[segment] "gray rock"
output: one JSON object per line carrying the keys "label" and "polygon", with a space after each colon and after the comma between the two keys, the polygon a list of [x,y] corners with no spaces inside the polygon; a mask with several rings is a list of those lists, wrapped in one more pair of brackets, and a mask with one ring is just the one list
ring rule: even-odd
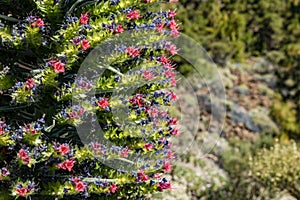
{"label": "gray rock", "polygon": [[268,116],[268,112],[263,110],[263,109],[258,108],[250,111],[251,120],[256,128],[258,128],[259,132],[266,132],[275,133],[279,133],[279,129],[274,121]]}

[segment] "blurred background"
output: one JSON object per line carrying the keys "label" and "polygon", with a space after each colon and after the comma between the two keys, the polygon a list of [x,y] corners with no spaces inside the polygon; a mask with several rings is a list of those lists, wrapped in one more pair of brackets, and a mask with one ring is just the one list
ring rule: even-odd
{"label": "blurred background", "polygon": [[[196,144],[202,145],[202,152],[206,145],[215,145],[214,149],[199,156],[197,147],[181,154],[172,174],[174,190],[166,194],[155,194],[153,199],[269,199],[300,199],[300,108],[300,0],[181,0],[170,9],[177,9],[177,18],[181,23],[181,31],[194,39],[206,49],[209,55],[218,66],[226,92],[226,100],[222,102],[226,109],[226,118],[220,139],[217,130],[207,128],[210,118],[209,92],[203,87],[199,87],[201,80],[194,77],[190,65],[180,58],[176,59],[180,63],[179,71],[186,76],[195,87],[198,101],[206,105],[200,105],[200,116],[199,127],[194,138]],[[181,145],[187,145],[190,141],[186,141],[183,133]],[[190,110],[188,103],[181,105],[181,109]],[[186,95],[183,90],[178,96]],[[209,66],[204,73],[210,73]]]}

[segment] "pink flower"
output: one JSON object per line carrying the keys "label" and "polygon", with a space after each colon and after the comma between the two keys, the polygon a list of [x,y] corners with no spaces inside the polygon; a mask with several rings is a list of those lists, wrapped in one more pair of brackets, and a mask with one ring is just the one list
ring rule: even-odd
{"label": "pink flower", "polygon": [[30,79],[27,80],[26,83],[25,89],[28,90],[32,88],[33,88],[33,87],[35,84],[34,80],[30,78]]}
{"label": "pink flower", "polygon": [[164,27],[164,26],[161,22],[160,24],[156,26],[156,30],[160,32],[162,32]]}
{"label": "pink flower", "polygon": [[38,18],[36,22],[36,27],[39,27],[44,26],[44,23],[42,19],[40,18]]}
{"label": "pink flower", "polygon": [[86,14],[81,14],[80,23],[81,24],[87,24],[89,19],[88,13],[84,13]]}
{"label": "pink flower", "polygon": [[59,62],[55,62],[53,65],[53,66],[55,73],[63,73],[65,70],[65,64],[61,63],[63,62],[57,61]]}
{"label": "pink flower", "polygon": [[167,157],[169,159],[173,159],[174,157],[172,152],[170,152],[172,151],[168,152]]}
{"label": "pink flower", "polygon": [[17,192],[19,196],[23,197],[28,195],[27,192],[28,192],[26,188],[22,187],[22,188],[16,190],[16,194]]}
{"label": "pink flower", "polygon": [[163,64],[166,65],[164,64],[168,64],[172,62],[164,55],[162,55],[158,60]]}
{"label": "pink flower", "polygon": [[166,78],[172,78],[176,76],[176,72],[175,72],[171,70],[167,70],[166,72],[165,70],[164,76],[165,74]]}
{"label": "pink flower", "polygon": [[144,71],[142,75],[147,81],[150,80],[154,78],[154,75],[149,71]]}
{"label": "pink flower", "polygon": [[62,156],[68,154],[69,152],[69,145],[67,144],[63,144],[59,146],[59,151]]}
{"label": "pink flower", "polygon": [[102,109],[106,109],[109,105],[110,107],[109,101],[108,103],[108,98],[102,98],[102,99],[98,101],[98,106],[102,108]]}
{"label": "pink flower", "polygon": [[84,191],[86,186],[85,186],[83,182],[79,181],[78,180],[75,184],[75,190],[81,192],[83,192]]}
{"label": "pink flower", "polygon": [[83,50],[88,50],[86,49],[90,48],[90,45],[88,40],[84,39],[81,41],[81,46]]}
{"label": "pink flower", "polygon": [[81,181],[81,179],[77,177],[73,178],[72,180],[75,184]]}
{"label": "pink flower", "polygon": [[78,114],[74,111],[72,111],[71,113],[70,111],[69,118],[72,119],[79,119],[80,118]]}
{"label": "pink flower", "polygon": [[170,189],[171,191],[172,187],[171,189],[171,184],[170,183],[160,182],[159,182],[157,186],[159,190],[159,191],[163,191],[165,189]]}
{"label": "pink flower", "polygon": [[169,3],[176,2],[178,2],[178,0],[169,0]]}
{"label": "pink flower", "polygon": [[124,30],[122,26],[123,25],[118,25],[114,31],[116,33],[120,33],[124,32]]}
{"label": "pink flower", "polygon": [[80,115],[84,114],[85,111],[84,108],[80,108],[78,112],[79,116]]}
{"label": "pink flower", "polygon": [[143,170],[140,170],[138,174],[139,178],[143,181],[145,181],[149,180],[149,176],[145,174]]}
{"label": "pink flower", "polygon": [[139,15],[139,11],[135,11],[137,10],[133,11],[130,11],[130,13],[128,13],[126,17],[129,19],[134,20],[134,19],[138,19],[140,16]]}
{"label": "pink flower", "polygon": [[31,158],[28,156],[23,158],[22,157],[23,162],[27,164],[29,163]]}
{"label": "pink flower", "polygon": [[173,170],[172,169],[170,162],[166,160],[164,163],[164,173],[169,173]]}
{"label": "pink flower", "polygon": [[155,179],[158,179],[162,177],[157,173],[155,173],[154,176]]}
{"label": "pink flower", "polygon": [[178,135],[179,133],[178,129],[174,129],[171,133],[173,135]]}
{"label": "pink flower", "polygon": [[150,113],[149,111],[150,116],[153,117],[157,117],[158,115],[158,110],[155,108],[154,107],[151,111]]}
{"label": "pink flower", "polygon": [[169,10],[168,15],[169,18],[173,18],[177,15],[176,12]]}
{"label": "pink flower", "polygon": [[74,164],[77,162],[73,159],[68,159],[70,160],[67,160],[60,164],[58,166],[59,169],[63,169],[66,170],[71,171],[74,166]]}
{"label": "pink flower", "polygon": [[175,39],[176,38],[180,36],[180,33],[176,30],[177,31],[172,31],[172,35]]}
{"label": "pink flower", "polygon": [[169,122],[169,125],[176,125],[177,123],[177,119],[176,118],[172,118]]}
{"label": "pink flower", "polygon": [[148,143],[144,145],[144,147],[147,151],[148,150],[152,149],[153,145],[150,143]]}
{"label": "pink flower", "polygon": [[140,55],[140,53],[138,49],[139,48],[129,47],[126,49],[126,52],[132,57],[136,57],[136,56]]}
{"label": "pink flower", "polygon": [[125,158],[129,157],[128,156],[129,150],[127,147],[126,149],[124,149],[120,152],[120,156],[124,157]]}
{"label": "pink flower", "polygon": [[18,158],[22,159],[24,163],[25,162],[27,164],[30,162],[30,158],[27,153],[24,149],[20,149],[18,154]]}
{"label": "pink flower", "polygon": [[171,20],[170,25],[169,26],[172,31],[178,31],[179,29],[179,27],[174,20]]}
{"label": "pink flower", "polygon": [[146,3],[151,3],[151,0],[145,0]]}
{"label": "pink flower", "polygon": [[177,82],[173,77],[170,82],[170,83],[172,86],[176,86]]}
{"label": "pink flower", "polygon": [[24,158],[28,157],[27,153],[24,149],[20,149],[18,154],[18,158],[24,159]]}
{"label": "pink flower", "polygon": [[118,188],[117,188],[116,184],[112,184],[109,188],[109,191],[113,193],[115,193],[116,192]]}
{"label": "pink flower", "polygon": [[173,55],[178,54],[178,53],[177,49],[175,45],[171,45],[169,49],[167,50]]}

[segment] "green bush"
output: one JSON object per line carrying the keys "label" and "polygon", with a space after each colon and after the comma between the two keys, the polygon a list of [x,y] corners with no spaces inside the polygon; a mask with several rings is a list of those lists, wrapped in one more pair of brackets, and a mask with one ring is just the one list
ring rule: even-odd
{"label": "green bush", "polygon": [[251,173],[254,179],[255,179],[261,183],[271,191],[282,190],[286,190],[295,197],[299,199],[300,197],[300,165],[298,164],[300,159],[300,150],[295,142],[291,141],[291,143],[289,144],[276,143],[271,149],[263,149],[257,152],[257,154],[251,159],[250,166]]}

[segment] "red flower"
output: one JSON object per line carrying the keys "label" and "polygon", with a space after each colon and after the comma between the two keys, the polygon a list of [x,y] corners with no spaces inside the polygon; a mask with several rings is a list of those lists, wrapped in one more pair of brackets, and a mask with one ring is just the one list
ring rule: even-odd
{"label": "red flower", "polygon": [[140,53],[138,49],[139,48],[129,47],[126,49],[126,52],[132,57],[136,57],[136,56],[140,55]]}
{"label": "red flower", "polygon": [[159,182],[157,186],[160,191],[163,191],[165,189],[170,189],[171,191],[171,184],[170,183],[160,182]]}
{"label": "red flower", "polygon": [[109,188],[109,191],[113,193],[115,193],[116,192],[118,188],[117,188],[116,184],[112,184]]}
{"label": "red flower", "polygon": [[24,158],[28,157],[27,153],[24,149],[20,149],[18,154],[18,158],[24,159]]}
{"label": "red flower", "polygon": [[36,27],[39,27],[44,26],[44,23],[42,19],[40,18],[38,18],[36,22]]}
{"label": "red flower", "polygon": [[19,196],[23,197],[28,195],[27,192],[28,192],[26,188],[22,187],[22,188],[16,190],[16,192],[17,192]]}
{"label": "red flower", "polygon": [[30,132],[31,134],[35,135],[36,134],[36,130],[35,129],[31,129]]}
{"label": "red flower", "polygon": [[67,144],[63,144],[59,146],[59,151],[61,155],[65,155],[69,153],[69,145]]}
{"label": "red flower", "polygon": [[57,166],[59,167],[57,168],[66,170],[71,171],[74,166],[74,165],[76,161],[74,159],[70,159],[66,161],[65,161]]}
{"label": "red flower", "polygon": [[30,161],[30,157],[26,156],[28,157],[24,157],[23,160],[27,165]]}
{"label": "red flower", "polygon": [[172,171],[172,168],[170,162],[166,160],[164,164],[164,173],[168,173]]}
{"label": "red flower", "polygon": [[171,135],[178,135],[179,133],[178,129],[174,129],[171,133],[173,134]]}
{"label": "red flower", "polygon": [[140,170],[138,174],[139,178],[141,178],[142,181],[146,181],[149,180],[149,176],[145,174],[143,170]]}
{"label": "red flower", "polygon": [[72,119],[79,119],[80,118],[77,112],[73,111],[71,113],[70,111],[69,118]]}
{"label": "red flower", "polygon": [[83,192],[84,191],[86,186],[85,186],[83,182],[79,181],[75,183],[75,190],[81,192]]}
{"label": "red flower", "polygon": [[81,43],[81,46],[83,50],[88,50],[86,49],[90,48],[90,45],[88,40],[84,39],[83,39]]}
{"label": "red flower", "polygon": [[177,123],[177,119],[176,118],[172,118],[169,122],[169,125],[176,125]]}
{"label": "red flower", "polygon": [[26,82],[26,84],[25,89],[28,90],[32,88],[34,88],[32,87],[36,84],[35,83],[33,79],[28,79]]}
{"label": "red flower", "polygon": [[173,92],[171,92],[170,95],[171,100],[177,100],[177,97],[175,93]]}
{"label": "red flower", "polygon": [[160,32],[164,31],[163,30],[164,25],[161,23],[160,24],[156,26],[156,30]]}
{"label": "red flower", "polygon": [[146,145],[145,143],[144,148],[148,150],[152,149],[153,145],[150,143],[147,144]]}
{"label": "red flower", "polygon": [[135,11],[137,10],[133,11],[130,11],[130,13],[128,13],[126,17],[129,19],[134,20],[134,19],[138,19],[140,16],[139,15],[139,11]]}
{"label": "red flower", "polygon": [[172,31],[176,31],[179,30],[179,27],[174,20],[171,20],[170,24],[170,28]]}
{"label": "red flower", "polygon": [[80,23],[81,24],[87,24],[89,19],[88,13],[84,13],[86,14],[81,14]]}
{"label": "red flower", "polygon": [[118,25],[114,31],[116,33],[120,33],[124,32],[124,30],[122,26],[123,25]]}
{"label": "red flower", "polygon": [[98,101],[98,106],[102,108],[102,109],[106,109],[109,105],[110,107],[109,101],[108,103],[108,98],[102,98],[102,99]]}
{"label": "red flower", "polygon": [[65,70],[65,64],[61,63],[63,62],[58,61],[59,62],[55,62],[53,65],[55,73],[63,73]]}

